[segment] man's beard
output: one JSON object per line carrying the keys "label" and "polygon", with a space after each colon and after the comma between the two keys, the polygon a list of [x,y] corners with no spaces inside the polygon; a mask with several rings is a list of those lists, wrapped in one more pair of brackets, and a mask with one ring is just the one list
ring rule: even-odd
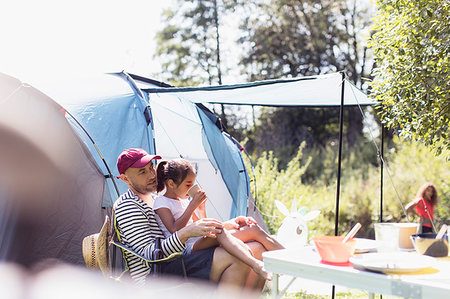
{"label": "man's beard", "polygon": [[131,185],[135,191],[141,194],[147,195],[145,194],[151,193],[157,190],[154,184],[150,185],[133,185],[133,184]]}

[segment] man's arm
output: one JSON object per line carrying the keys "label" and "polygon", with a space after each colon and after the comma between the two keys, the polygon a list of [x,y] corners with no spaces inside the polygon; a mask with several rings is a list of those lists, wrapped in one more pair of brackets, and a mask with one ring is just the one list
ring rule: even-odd
{"label": "man's arm", "polygon": [[190,237],[207,236],[213,238],[215,238],[217,234],[221,232],[223,227],[222,223],[215,219],[207,218],[203,218],[183,228],[176,232],[180,241],[184,244]]}
{"label": "man's arm", "polygon": [[[155,249],[155,239],[158,237],[164,238],[162,233],[157,223],[152,210],[149,208],[145,209],[131,200],[125,200],[116,207],[115,211],[120,237],[122,242],[136,252],[150,259]],[[161,244],[162,250],[165,256],[184,250],[185,248],[184,242],[180,241],[176,233],[167,238],[162,240]]]}

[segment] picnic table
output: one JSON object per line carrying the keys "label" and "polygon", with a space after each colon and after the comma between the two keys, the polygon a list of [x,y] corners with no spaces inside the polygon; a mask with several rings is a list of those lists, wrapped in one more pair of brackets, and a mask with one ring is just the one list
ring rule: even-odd
{"label": "picnic table", "polygon": [[[299,249],[288,249],[266,252],[263,255],[263,259],[266,270],[273,273],[272,286],[272,298],[280,298],[289,286],[289,284],[280,294],[279,289],[279,275],[286,275],[308,279],[319,281],[356,289],[369,291],[369,298],[374,298],[374,294],[378,294],[393,295],[408,298],[449,298],[450,294],[450,257],[437,258],[432,267],[425,268],[414,272],[387,274],[357,269],[350,264],[339,266],[322,263],[319,255],[315,250],[313,246],[306,246]],[[413,259],[416,253],[410,253]]]}

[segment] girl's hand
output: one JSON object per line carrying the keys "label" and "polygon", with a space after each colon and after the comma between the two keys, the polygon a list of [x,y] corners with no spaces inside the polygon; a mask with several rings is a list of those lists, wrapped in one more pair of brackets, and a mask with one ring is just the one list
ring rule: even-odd
{"label": "girl's hand", "polygon": [[192,204],[195,210],[197,208],[206,202],[207,198],[206,194],[204,190],[198,190],[194,195],[191,201],[190,200],[190,205]]}

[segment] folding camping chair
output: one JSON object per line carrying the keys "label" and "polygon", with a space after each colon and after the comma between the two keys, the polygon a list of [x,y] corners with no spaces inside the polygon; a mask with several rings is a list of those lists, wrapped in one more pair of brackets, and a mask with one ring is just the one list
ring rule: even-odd
{"label": "folding camping chair", "polygon": [[[154,256],[150,259],[142,256],[120,242],[119,236],[114,218],[114,222],[115,234],[119,240],[119,241],[115,241],[110,229],[110,220],[108,216],[105,216],[105,221],[99,233],[90,235],[83,239],[82,246],[83,256],[87,267],[91,269],[100,269],[104,277],[113,278],[118,281],[129,269],[125,261],[125,270],[121,273],[119,277],[115,278],[111,276],[112,268],[111,270],[110,255],[110,244],[113,244],[122,250],[122,254],[124,259],[125,251],[143,260],[148,264],[152,264],[152,272],[153,276],[158,276],[160,273],[160,267],[162,262],[169,262],[177,258],[182,258],[183,252],[174,253],[167,257],[163,258],[160,246],[160,239],[156,239],[156,248]],[[183,259],[181,259],[182,269],[184,277],[187,277]]]}

